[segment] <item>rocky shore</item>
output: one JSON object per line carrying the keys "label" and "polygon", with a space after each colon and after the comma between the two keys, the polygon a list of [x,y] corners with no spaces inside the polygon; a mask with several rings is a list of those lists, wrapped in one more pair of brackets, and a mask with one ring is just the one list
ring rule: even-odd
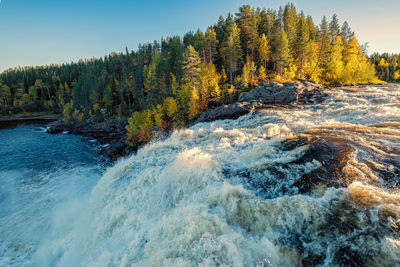
{"label": "rocky shore", "polygon": [[20,124],[30,124],[43,123],[55,121],[59,120],[63,117],[59,114],[49,114],[29,116],[24,114],[18,114],[16,115],[0,117],[0,129],[9,128],[15,127]]}
{"label": "rocky shore", "polygon": [[114,161],[121,157],[126,156],[136,151],[138,147],[127,145],[125,141],[126,139],[126,131],[125,129],[126,123],[115,120],[109,120],[109,121],[98,123],[85,122],[81,123],[77,122],[67,122],[57,121],[49,124],[47,132],[50,134],[54,134],[65,133],[83,136],[94,139],[101,146],[100,153],[102,155],[113,161]]}
{"label": "rocky shore", "polygon": [[[226,105],[221,105],[216,101],[210,101],[209,108],[202,113],[202,115],[191,125],[201,122],[211,121],[225,119],[235,119],[245,114],[259,109],[281,105],[307,104],[320,102],[327,96],[323,91],[323,86],[310,81],[300,81],[298,82],[288,82],[283,84],[274,82],[269,82],[257,85],[256,88],[240,95],[238,101],[234,103]],[[111,120],[100,123],[85,122],[81,123],[77,122],[64,122],[58,121],[50,123],[47,132],[51,134],[56,134],[66,132],[73,134],[95,139],[102,147],[99,153],[113,161],[137,151],[139,145],[131,146],[126,143],[126,122],[122,122],[115,120]]]}

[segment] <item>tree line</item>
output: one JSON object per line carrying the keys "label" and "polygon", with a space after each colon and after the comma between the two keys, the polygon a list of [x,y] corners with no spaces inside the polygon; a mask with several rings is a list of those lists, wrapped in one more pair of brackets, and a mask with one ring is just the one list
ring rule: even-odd
{"label": "tree line", "polygon": [[376,69],[378,78],[387,82],[400,82],[400,54],[393,54],[385,53],[381,54],[375,53],[371,55],[370,59],[371,61],[374,65]]}
{"label": "tree line", "polygon": [[128,139],[133,143],[149,140],[151,128],[157,127],[168,129],[184,124],[197,118],[207,107],[210,98],[226,103],[233,101],[240,92],[249,90],[257,84],[268,80],[283,81],[298,79],[306,79],[325,84],[372,83],[377,81],[374,69],[346,21],[341,26],[335,14],[329,21],[325,16],[317,26],[311,17],[296,9],[292,3],[277,10],[254,8],[248,5],[242,6],[235,15],[229,14],[225,17],[220,17],[217,23],[209,27],[204,31],[189,32],[182,36],[163,37],[160,41],[140,45],[136,51],[127,50],[123,53],[114,53],[98,59],[82,60],[76,63],[35,67],[27,67],[11,69],[0,74],[0,113],[5,114],[33,111],[62,112],[65,120],[92,121],[102,121],[109,118],[128,119]]}

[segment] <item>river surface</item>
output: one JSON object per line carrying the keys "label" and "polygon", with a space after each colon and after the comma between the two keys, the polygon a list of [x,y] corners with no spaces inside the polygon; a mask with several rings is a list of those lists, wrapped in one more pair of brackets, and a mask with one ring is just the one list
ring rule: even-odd
{"label": "river surface", "polygon": [[135,155],[121,160],[111,167],[103,167],[96,154],[96,149],[78,137],[63,134],[50,136],[31,125],[0,131],[0,266],[25,266],[400,266],[400,87],[391,85],[333,89],[323,104],[272,108],[243,116],[238,119],[201,123],[190,128],[176,131],[168,138],[145,146]]}

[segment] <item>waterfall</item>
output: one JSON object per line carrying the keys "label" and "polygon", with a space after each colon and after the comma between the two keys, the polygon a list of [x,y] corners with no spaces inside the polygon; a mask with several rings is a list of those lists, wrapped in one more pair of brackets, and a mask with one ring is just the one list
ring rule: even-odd
{"label": "waterfall", "polygon": [[400,194],[398,189],[400,178],[400,88],[395,86],[366,86],[360,89],[340,88],[329,91],[329,96],[323,103],[315,105],[268,108],[235,119],[196,124],[190,128],[174,131],[168,139],[151,143],[139,150],[137,154],[120,160],[106,171],[68,221],[56,222],[27,264],[37,266],[293,266],[312,265],[327,266],[346,265],[394,266],[400,264]]}

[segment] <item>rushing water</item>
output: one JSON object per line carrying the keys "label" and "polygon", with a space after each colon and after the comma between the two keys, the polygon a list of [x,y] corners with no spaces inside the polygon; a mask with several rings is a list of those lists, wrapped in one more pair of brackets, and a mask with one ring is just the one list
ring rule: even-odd
{"label": "rushing water", "polygon": [[56,235],[57,239],[71,228],[71,223],[79,212],[81,208],[80,204],[84,202],[93,187],[101,177],[102,168],[96,158],[98,158],[95,148],[82,141],[80,137],[63,134],[57,135],[49,135],[41,127],[29,125],[10,129],[0,130],[0,266],[29,266],[33,264],[31,260],[37,253],[37,249],[46,244],[50,244]]}
{"label": "rushing water", "polygon": [[[298,266],[306,265],[335,266],[395,266],[400,264],[400,88],[395,86],[336,89],[329,92],[329,96],[322,104],[273,108],[244,116],[238,119],[198,124],[190,128],[174,132],[168,139],[147,145],[135,155],[121,160],[106,171],[99,181],[99,167],[91,159],[91,152],[82,152],[83,145],[74,139],[49,141],[42,135],[35,136],[35,142],[41,142],[42,152],[34,157],[20,144],[1,148],[1,164],[0,253],[1,263],[32,266]],[[30,131],[23,129],[1,131],[1,137],[12,134],[12,143],[29,141],[14,136],[14,131]]]}

